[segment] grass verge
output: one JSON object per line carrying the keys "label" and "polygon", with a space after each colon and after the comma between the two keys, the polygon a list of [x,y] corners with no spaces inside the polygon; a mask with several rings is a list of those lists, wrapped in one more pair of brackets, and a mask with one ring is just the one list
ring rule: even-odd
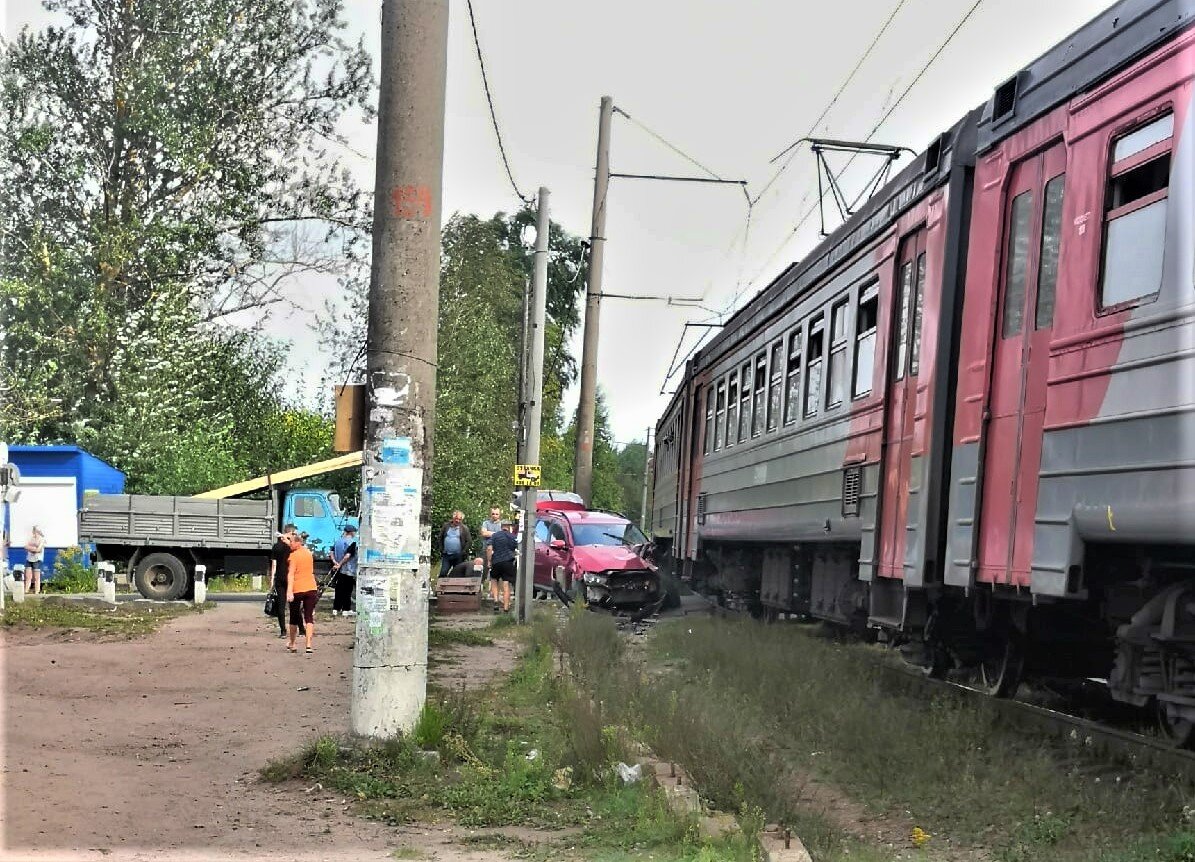
{"label": "grass verge", "polygon": [[493,639],[476,630],[468,629],[457,629],[441,628],[433,625],[429,628],[428,639],[429,649],[457,646],[488,646],[493,644]]}
{"label": "grass verge", "polygon": [[[448,815],[467,828],[526,826],[547,831],[542,842],[492,833],[479,840],[516,845],[519,858],[546,860],[702,860],[706,862],[747,862],[754,859],[754,838],[736,837],[714,841],[701,838],[694,819],[676,817],[655,791],[642,784],[622,786],[614,775],[611,764],[626,757],[619,733],[602,723],[596,706],[576,693],[559,672],[549,640],[552,624],[537,621],[525,653],[504,683],[476,692],[433,692],[414,732],[407,737],[371,744],[323,736],[292,757],[271,763],[261,771],[265,781],[311,780],[354,800],[359,815],[396,825]],[[567,827],[566,837],[551,834]]]}
{"label": "grass verge", "polygon": [[8,603],[0,616],[0,622],[6,627],[76,629],[107,636],[137,637],[152,633],[165,621],[182,615],[199,612],[215,605],[209,603],[200,608],[187,604],[160,605],[140,602],[122,603],[114,608],[103,603],[84,600],[70,600],[47,597],[41,600],[29,598],[23,603]]}
{"label": "grass verge", "polygon": [[1089,758],[1078,741],[1072,746],[1010,733],[988,706],[946,698],[925,702],[889,693],[874,662],[857,647],[815,637],[807,627],[689,619],[657,628],[646,665],[622,657],[621,641],[609,621],[591,614],[574,618],[560,635],[576,675],[611,711],[639,730],[660,755],[684,763],[702,790],[720,803],[749,803],[794,826],[819,861],[863,858],[838,817],[833,822],[815,813],[827,803],[820,787],[832,788],[870,817],[888,818],[892,830],[918,826],[931,836],[923,852],[934,858],[949,845],[983,849],[994,862],[1195,862],[1195,834],[1191,830],[1193,788],[1182,782],[1114,766]]}
{"label": "grass verge", "polygon": [[[224,575],[211,577],[207,583],[207,590],[211,593],[230,593],[255,592],[252,585],[252,575]],[[263,579],[262,592],[267,588],[263,585],[267,579]]]}

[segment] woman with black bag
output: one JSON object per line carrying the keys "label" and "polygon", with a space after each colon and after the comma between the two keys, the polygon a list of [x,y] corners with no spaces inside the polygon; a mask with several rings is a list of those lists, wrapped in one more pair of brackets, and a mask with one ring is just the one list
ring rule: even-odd
{"label": "woman with black bag", "polygon": [[270,576],[269,597],[267,597],[267,615],[276,616],[279,626],[279,638],[287,637],[287,622],[288,606],[285,598],[287,594],[289,557],[291,553],[291,539],[297,532],[297,527],[293,524],[286,524],[270,552],[269,572]]}

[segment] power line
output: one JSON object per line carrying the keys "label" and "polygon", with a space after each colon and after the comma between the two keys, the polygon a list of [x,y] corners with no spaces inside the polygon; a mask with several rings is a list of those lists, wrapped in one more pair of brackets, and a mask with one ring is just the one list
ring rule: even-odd
{"label": "power line", "polygon": [[[984,2],[984,0],[977,0],[963,16],[906,88],[875,124],[863,142],[870,142],[873,137],[901,104],[962,28]],[[811,206],[801,217],[751,280],[753,282],[766,270],[783,250],[791,239],[804,225],[816,210],[818,206]],[[848,170],[857,157],[857,152],[847,162],[839,173],[840,177]]]}
{"label": "power line", "polygon": [[[804,135],[771,160],[772,164],[796,148],[802,140],[813,135],[820,124],[834,107],[872,53],[898,14],[906,4],[908,0],[898,0],[897,4],[871,42],[821,113]],[[793,152],[788,159],[781,165],[755,197],[753,203],[759,201],[791,163],[797,153]]]}
{"label": "power line", "polygon": [[635,118],[618,106],[614,106],[613,110],[635,125],[669,149],[716,180],[723,181],[722,177],[677,146]]}
{"label": "power line", "polygon": [[480,44],[472,0],[467,0],[467,7],[486,97],[499,151],[508,179],[515,194],[523,203],[529,206],[533,203],[532,199],[520,191],[514,178],[511,166],[504,145],[487,76],[486,69]]}

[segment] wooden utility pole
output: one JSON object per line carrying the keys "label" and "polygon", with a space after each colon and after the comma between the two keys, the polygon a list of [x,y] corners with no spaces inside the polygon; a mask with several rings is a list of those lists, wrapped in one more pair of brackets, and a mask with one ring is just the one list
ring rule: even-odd
{"label": "wooden utility pole", "polygon": [[576,443],[574,467],[574,490],[587,504],[591,505],[597,362],[605,234],[607,194],[610,176],[609,149],[613,104],[611,96],[603,96],[600,105],[598,141],[587,280],[586,303],[580,377],[580,394],[576,427]]}
{"label": "wooden utility pole", "polygon": [[357,587],[357,617],[350,727],[354,734],[384,739],[414,728],[426,699],[427,642],[431,536],[430,509],[436,379],[441,194],[449,0],[382,0],[381,67],[367,351],[368,416],[362,482]]}

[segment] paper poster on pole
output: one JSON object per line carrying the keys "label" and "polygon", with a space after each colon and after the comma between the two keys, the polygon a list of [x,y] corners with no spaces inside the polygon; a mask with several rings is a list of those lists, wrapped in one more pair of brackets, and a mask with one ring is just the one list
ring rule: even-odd
{"label": "paper poster on pole", "polygon": [[365,618],[372,635],[380,634],[385,624],[385,613],[389,610],[390,576],[383,574],[373,574],[361,573],[358,577],[358,613]]}
{"label": "paper poster on pole", "polygon": [[384,461],[380,469],[366,489],[365,507],[369,540],[362,558],[363,565],[393,566],[411,570],[418,569],[420,546],[420,531],[419,518],[422,499],[422,471],[416,468],[392,466]]}

